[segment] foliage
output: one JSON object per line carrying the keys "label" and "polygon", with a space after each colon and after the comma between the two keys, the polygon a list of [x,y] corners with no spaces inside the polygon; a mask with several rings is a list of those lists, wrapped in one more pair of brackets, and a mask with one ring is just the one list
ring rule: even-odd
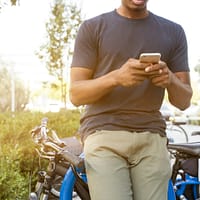
{"label": "foliage", "polygon": [[196,65],[194,69],[199,75],[200,77],[200,60],[199,60],[197,65]]}
{"label": "foliage", "polygon": [[9,0],[11,1],[11,5],[16,5],[18,1],[19,2],[19,0],[17,1],[18,0]]}
{"label": "foliage", "polygon": [[1,155],[0,168],[1,172],[0,181],[0,191],[1,191],[0,195],[0,199],[10,200],[13,199],[25,199],[26,195],[27,195],[28,183],[28,176],[24,176],[20,171],[20,161],[19,157],[20,157],[19,151],[17,146],[13,146],[12,144],[8,146],[2,145],[0,155]]}
{"label": "foliage", "polygon": [[81,10],[77,8],[76,4],[67,4],[65,0],[55,0],[51,9],[51,14],[48,22],[46,23],[47,39],[46,43],[40,47],[40,51],[36,53],[40,59],[46,63],[46,66],[50,74],[56,77],[60,81],[61,97],[61,101],[66,104],[66,82],[65,84],[66,68],[67,62],[70,56],[72,51],[71,47],[73,42],[79,26],[81,22]]}
{"label": "foliage", "polygon": [[33,189],[35,184],[37,171],[39,167],[38,162],[38,157],[36,152],[34,148],[35,147],[30,134],[30,130],[36,126],[41,124],[39,123],[43,117],[47,117],[49,119],[49,123],[48,127],[53,129],[57,132],[58,136],[62,138],[71,136],[75,134],[77,129],[78,130],[80,113],[76,110],[72,111],[62,111],[58,113],[39,113],[23,112],[15,113],[15,116],[11,113],[0,113],[0,128],[1,132],[0,137],[0,158],[1,156],[0,165],[0,199],[10,200],[17,199],[22,200],[28,198],[29,189],[31,188]]}
{"label": "foliage", "polygon": [[1,9],[6,6],[11,5],[12,6],[16,6],[18,1],[19,4],[19,0],[10,0],[9,2],[6,0],[0,0],[0,11],[1,13]]}
{"label": "foliage", "polygon": [[9,72],[6,67],[2,67],[1,69],[0,67],[0,97],[1,95],[0,102],[0,111],[3,112],[7,111],[11,111],[12,104],[12,102],[14,107],[15,105],[15,110],[18,111],[23,110],[25,105],[27,104],[29,96],[29,92],[24,86],[22,82],[16,77],[15,78],[14,71],[12,75],[11,73],[13,72]]}
{"label": "foliage", "polygon": [[191,80],[192,87],[193,91],[192,102],[194,104],[198,104],[198,103],[200,100],[199,85],[198,81],[194,80]]}

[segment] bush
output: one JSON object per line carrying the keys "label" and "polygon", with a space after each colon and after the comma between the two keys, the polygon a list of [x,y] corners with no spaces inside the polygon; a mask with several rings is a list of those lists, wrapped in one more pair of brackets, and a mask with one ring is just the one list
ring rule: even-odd
{"label": "bush", "polygon": [[19,153],[16,146],[13,150],[13,148],[5,147],[7,146],[3,145],[4,149],[2,151],[3,155],[1,155],[1,160],[0,167],[1,171],[0,182],[0,191],[1,191],[0,195],[0,199],[8,200],[15,199],[19,200],[26,199],[27,195],[28,177],[20,171],[20,159],[18,158],[19,154]]}
{"label": "bush", "polygon": [[38,157],[36,151],[35,153],[34,144],[31,138],[30,131],[31,129],[40,124],[42,118],[45,117],[49,118],[48,126],[56,131],[59,137],[69,137],[75,134],[77,130],[79,125],[79,121],[80,113],[77,111],[64,111],[57,113],[45,113],[47,114],[39,113],[23,112],[13,115],[10,113],[0,113],[0,128],[1,132],[0,137],[0,158],[1,156],[0,165],[0,199],[9,200],[24,200],[28,198],[28,194],[30,189],[30,179],[32,182],[32,188],[35,184],[36,179],[36,175],[38,168]]}

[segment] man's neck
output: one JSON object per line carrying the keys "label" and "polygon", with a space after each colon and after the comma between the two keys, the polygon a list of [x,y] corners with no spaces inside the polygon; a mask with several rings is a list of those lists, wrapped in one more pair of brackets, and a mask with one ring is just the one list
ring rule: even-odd
{"label": "man's neck", "polygon": [[133,10],[133,9],[130,10],[125,8],[121,6],[122,7],[120,7],[116,10],[118,14],[124,17],[126,17],[132,19],[139,19],[146,18],[149,14],[148,10],[145,9],[139,10],[140,9],[136,10],[138,9]]}

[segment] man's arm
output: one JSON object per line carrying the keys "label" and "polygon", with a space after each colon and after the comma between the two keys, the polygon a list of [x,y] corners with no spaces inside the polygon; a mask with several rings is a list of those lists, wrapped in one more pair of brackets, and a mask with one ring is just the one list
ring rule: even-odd
{"label": "man's arm", "polygon": [[83,105],[90,104],[96,101],[112,90],[115,86],[116,84],[111,72],[104,76],[94,79],[92,79],[92,70],[88,68],[74,67],[72,69],[71,67],[70,79],[71,77],[70,84],[70,99],[73,104],[77,106]]}
{"label": "man's arm", "polygon": [[73,104],[77,106],[91,104],[97,101],[105,95],[109,93],[111,90],[117,86],[129,87],[138,85],[144,81],[147,77],[144,69],[150,64],[143,64],[139,62],[139,60],[131,58],[125,63],[120,68],[110,72],[100,77],[93,79],[93,72],[90,68],[74,67],[71,68],[70,79],[70,99]]}
{"label": "man's arm", "polygon": [[156,70],[160,73],[151,77],[152,83],[157,86],[162,87],[167,89],[168,95],[169,100],[171,104],[182,110],[183,110],[189,107],[190,105],[191,98],[193,93],[190,81],[190,76],[189,72],[178,72],[174,73],[170,71],[166,63],[161,61],[159,64],[149,66],[144,70],[148,73],[147,74]]}
{"label": "man's arm", "polygon": [[168,97],[171,104],[177,107],[182,110],[184,110],[190,106],[190,103],[192,96],[193,93],[190,82],[190,77],[189,72],[178,72],[171,75],[171,82],[167,87]]}

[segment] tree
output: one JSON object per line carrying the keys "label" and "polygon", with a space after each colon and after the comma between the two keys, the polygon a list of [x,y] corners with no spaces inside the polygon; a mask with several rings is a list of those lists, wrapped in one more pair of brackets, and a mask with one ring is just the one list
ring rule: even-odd
{"label": "tree", "polygon": [[14,5],[14,7],[17,3],[18,2],[19,4],[19,0],[9,0],[11,1],[11,5]]}
{"label": "tree", "polygon": [[0,11],[1,11],[3,7],[8,5],[15,6],[17,5],[17,1],[19,5],[19,1],[21,0],[10,0],[10,2],[9,2],[6,0],[0,0]]}
{"label": "tree", "polygon": [[[0,110],[1,112],[10,111],[12,110],[12,103],[14,106],[16,111],[19,111],[24,109],[24,107],[28,102],[29,97],[29,93],[27,89],[26,89],[21,81],[12,75],[10,71],[5,67],[1,67],[0,70],[0,98]],[[12,94],[14,97],[14,102],[12,102]]]}
{"label": "tree", "polygon": [[61,101],[66,107],[66,73],[65,71],[67,66],[67,62],[72,54],[72,44],[76,35],[79,26],[82,21],[81,18],[81,11],[76,4],[67,4],[65,0],[54,0],[53,5],[51,8],[50,18],[46,24],[47,40],[45,44],[41,45],[39,52],[36,53],[41,60],[44,61],[49,72],[49,74],[54,76],[58,79],[60,83],[61,93]]}

